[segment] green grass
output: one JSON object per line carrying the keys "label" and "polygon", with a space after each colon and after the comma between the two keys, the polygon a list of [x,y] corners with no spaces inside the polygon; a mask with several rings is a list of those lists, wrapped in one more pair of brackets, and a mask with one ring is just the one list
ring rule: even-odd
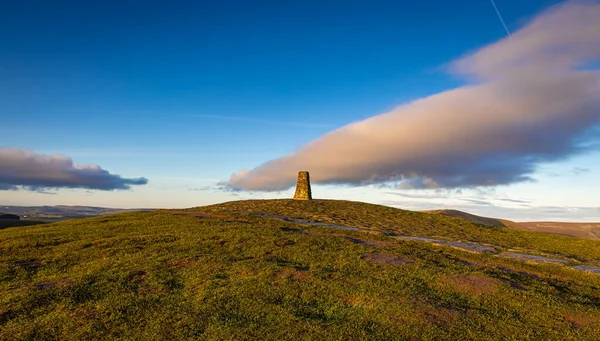
{"label": "green grass", "polygon": [[198,209],[222,212],[241,211],[248,211],[282,215],[283,216],[303,218],[336,224],[386,231],[393,234],[426,237],[437,237],[457,241],[467,241],[492,244],[507,249],[532,249],[543,254],[561,256],[595,265],[600,265],[600,243],[597,241],[580,239],[561,235],[522,231],[501,227],[489,227],[462,219],[420,212],[403,210],[390,207],[350,201],[332,200],[323,200],[301,201],[282,199],[284,200],[260,200],[238,201],[204,207]]}
{"label": "green grass", "polygon": [[[225,340],[273,339],[367,340],[446,339],[469,340],[596,340],[600,332],[600,276],[559,266],[528,264],[484,254],[474,254],[419,242],[403,242],[384,235],[303,226],[231,211],[258,211],[389,230],[412,235],[453,237],[456,232],[461,239],[508,243],[513,240],[528,248],[548,247],[543,235],[481,227],[450,218],[434,216],[357,203],[330,201],[297,202],[293,201],[252,201],[231,203],[187,210],[128,213],[42,225],[3,229],[0,233],[0,339],[35,340],[49,339],[72,340],[143,340],[170,339]],[[590,260],[600,258],[598,242],[559,237],[555,249]],[[587,248],[576,253],[577,244]]]}

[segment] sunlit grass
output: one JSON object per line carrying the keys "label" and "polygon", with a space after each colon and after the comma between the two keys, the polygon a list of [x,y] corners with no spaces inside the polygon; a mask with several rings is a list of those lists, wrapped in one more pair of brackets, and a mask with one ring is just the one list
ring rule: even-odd
{"label": "sunlit grass", "polygon": [[600,242],[575,238],[567,236],[523,231],[502,227],[488,227],[457,218],[404,210],[383,206],[350,201],[329,200],[298,201],[282,199],[284,200],[259,200],[237,201],[199,208],[203,210],[224,211],[245,211],[260,212],[292,217],[306,218],[318,221],[350,226],[362,227],[381,230],[402,235],[425,237],[441,237],[456,241],[468,241],[491,244],[509,249],[519,248],[530,249],[553,255],[561,255],[565,257],[594,264],[600,265]]}
{"label": "sunlit grass", "polygon": [[189,210],[203,214],[187,216],[175,211],[128,213],[35,226],[3,229],[0,233],[0,338],[34,340],[53,339],[70,340],[93,339],[197,339],[201,340],[260,339],[382,340],[429,339],[491,340],[520,339],[543,340],[596,340],[600,332],[600,276],[555,265],[535,265],[504,259],[488,254],[475,254],[419,242],[400,241],[385,235],[302,226],[232,211],[258,211],[358,226],[386,229],[402,234],[444,237],[517,246],[574,256],[590,261],[599,258],[598,242],[563,237],[554,239],[555,247],[541,235],[505,229],[490,229],[453,219],[357,203],[329,201],[298,202],[292,201],[258,201],[233,203]]}

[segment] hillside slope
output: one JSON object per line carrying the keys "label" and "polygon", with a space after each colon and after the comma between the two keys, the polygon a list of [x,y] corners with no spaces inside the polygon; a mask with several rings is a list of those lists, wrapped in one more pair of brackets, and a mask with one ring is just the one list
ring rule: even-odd
{"label": "hillside slope", "polygon": [[279,200],[258,200],[236,201],[196,208],[205,211],[224,212],[231,214],[238,212],[254,212],[308,219],[321,222],[364,228],[389,234],[398,234],[410,236],[439,238],[482,243],[488,243],[508,249],[535,249],[546,254],[555,254],[582,260],[588,260],[600,266],[600,259],[596,259],[594,255],[600,254],[600,243],[580,240],[575,243],[573,238],[567,236],[538,233],[498,227],[489,227],[456,217],[452,217],[405,210],[384,206],[351,201],[333,200],[322,200],[300,201],[288,199]]}
{"label": "hillside slope", "polygon": [[600,240],[600,223],[595,223],[583,222],[579,223],[567,222],[516,222],[504,219],[491,218],[479,216],[456,210],[430,210],[421,212],[460,218],[475,223],[495,227],[507,227],[522,230],[554,234],[558,234],[587,239]]}
{"label": "hillside slope", "polygon": [[441,210],[433,210],[421,211],[426,213],[442,215],[451,217],[455,217],[459,218],[475,223],[487,226],[494,227],[508,227],[508,224],[504,220],[498,219],[479,216],[471,214],[466,212],[456,210],[445,209]]}
{"label": "hillside slope", "polygon": [[[34,226],[0,230],[0,340],[68,339],[127,340],[169,339],[260,339],[269,340],[336,339],[388,340],[421,339],[502,340],[509,339],[536,340],[595,340],[600,332],[600,275],[572,269],[563,265],[524,262],[497,256],[515,242],[533,252],[547,252],[551,247],[543,234],[477,225],[458,219],[353,202],[324,201],[267,200],[238,202],[189,209],[127,213]],[[600,242],[553,235],[555,256],[572,257],[570,265],[600,260]],[[491,242],[499,251],[478,253],[417,241],[398,240],[399,234]],[[300,219],[367,228],[359,231],[298,223]]]}
{"label": "hillside slope", "polygon": [[580,223],[558,222],[518,222],[514,227],[518,229],[539,232],[557,234],[562,234],[582,238],[600,240],[600,223]]}

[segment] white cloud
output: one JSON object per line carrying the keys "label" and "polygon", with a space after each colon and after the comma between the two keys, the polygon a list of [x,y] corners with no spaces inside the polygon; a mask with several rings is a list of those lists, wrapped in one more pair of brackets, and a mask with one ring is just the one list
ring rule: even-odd
{"label": "white cloud", "polygon": [[600,121],[600,71],[587,67],[600,58],[600,5],[597,1],[589,2],[571,1],[547,10],[509,38],[501,40],[451,63],[450,70],[473,80],[473,84],[444,92],[400,106],[389,112],[337,129],[306,145],[294,153],[265,163],[257,168],[232,175],[228,183],[229,187],[250,190],[281,190],[294,185],[298,170],[310,170],[313,183],[359,184],[398,181],[408,188],[457,188],[508,184],[527,181],[540,163],[562,159],[585,150],[579,138]]}
{"label": "white cloud", "polygon": [[0,148],[0,190],[11,190],[24,189],[44,192],[44,189],[53,188],[82,188],[104,190],[111,190],[128,189],[133,185],[144,185],[149,181],[144,178],[131,179],[112,174],[97,165],[76,165],[71,158],[63,155],[48,155],[36,154],[30,151],[6,148]]}

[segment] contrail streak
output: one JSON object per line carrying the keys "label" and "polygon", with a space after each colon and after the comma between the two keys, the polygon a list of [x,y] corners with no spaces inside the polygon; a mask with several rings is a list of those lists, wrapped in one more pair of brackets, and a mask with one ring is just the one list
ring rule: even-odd
{"label": "contrail streak", "polygon": [[502,17],[502,16],[497,7],[494,0],[490,0],[494,8],[497,15],[503,26],[509,38],[511,35],[511,34],[509,30]]}

